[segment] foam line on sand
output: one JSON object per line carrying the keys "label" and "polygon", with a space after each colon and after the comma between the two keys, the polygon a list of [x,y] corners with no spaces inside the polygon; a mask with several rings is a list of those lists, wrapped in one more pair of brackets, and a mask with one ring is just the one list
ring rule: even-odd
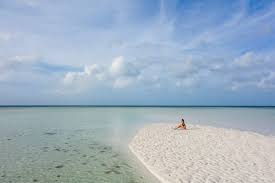
{"label": "foam line on sand", "polygon": [[188,130],[173,130],[173,126],[166,124],[153,124],[142,128],[132,140],[128,146],[133,153],[146,167],[154,175],[162,182],[166,183],[213,182],[250,182],[275,183],[275,136],[266,136],[252,132],[247,132],[230,129],[217,128],[205,126],[191,125]]}

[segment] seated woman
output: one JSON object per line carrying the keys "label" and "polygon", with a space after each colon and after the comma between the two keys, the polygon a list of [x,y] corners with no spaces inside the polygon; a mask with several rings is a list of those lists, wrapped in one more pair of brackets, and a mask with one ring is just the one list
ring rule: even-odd
{"label": "seated woman", "polygon": [[181,129],[186,130],[186,126],[184,120],[185,119],[181,119],[181,124],[179,125],[175,128],[173,129]]}

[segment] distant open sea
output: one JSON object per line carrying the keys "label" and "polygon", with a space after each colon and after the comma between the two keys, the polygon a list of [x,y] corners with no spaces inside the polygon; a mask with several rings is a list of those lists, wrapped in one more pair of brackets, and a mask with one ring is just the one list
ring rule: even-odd
{"label": "distant open sea", "polygon": [[143,167],[128,150],[128,144],[139,128],[150,123],[171,123],[176,125],[183,116],[187,124],[196,124],[238,129],[248,131],[252,131],[267,135],[275,135],[275,107],[167,107],[163,106],[157,107],[147,107],[119,106],[113,107],[107,106],[103,107],[89,106],[71,106],[67,107],[61,106],[15,106],[11,107],[3,106],[0,109],[0,183],[18,182],[22,183],[35,182],[76,182],[80,183],[93,182],[97,183],[104,182],[158,182]]}

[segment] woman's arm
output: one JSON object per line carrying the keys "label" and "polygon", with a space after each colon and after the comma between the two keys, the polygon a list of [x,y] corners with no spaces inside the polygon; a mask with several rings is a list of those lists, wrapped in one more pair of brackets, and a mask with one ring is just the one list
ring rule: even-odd
{"label": "woman's arm", "polygon": [[179,125],[173,129],[177,129],[182,127],[182,124]]}

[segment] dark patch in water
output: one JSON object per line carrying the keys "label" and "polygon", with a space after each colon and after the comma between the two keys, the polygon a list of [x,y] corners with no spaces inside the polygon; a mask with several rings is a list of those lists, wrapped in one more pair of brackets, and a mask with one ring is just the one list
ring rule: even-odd
{"label": "dark patch in water", "polygon": [[113,166],[118,169],[122,166],[117,165]]}
{"label": "dark patch in water", "polygon": [[63,165],[59,165],[55,166],[55,168],[63,168],[65,166]]}
{"label": "dark patch in water", "polygon": [[97,146],[99,144],[95,143],[90,143],[89,145],[93,146]]}
{"label": "dark patch in water", "polygon": [[116,153],[117,154],[112,155],[112,157],[116,157],[120,156]]}
{"label": "dark patch in water", "polygon": [[134,180],[130,180],[129,183],[138,183]]}
{"label": "dark patch in water", "polygon": [[113,173],[117,174],[121,174],[121,172],[116,169],[118,169],[121,167],[119,165],[119,168],[116,167],[118,166],[115,166],[111,168],[110,169],[105,171],[104,173],[107,174]]}
{"label": "dark patch in water", "polygon": [[111,151],[112,149],[112,147],[105,147],[102,149]]}
{"label": "dark patch in water", "polygon": [[7,140],[9,141],[13,139],[9,138]]}
{"label": "dark patch in water", "polygon": [[85,154],[81,157],[87,157],[87,155]]}
{"label": "dark patch in water", "polygon": [[87,162],[83,162],[82,165],[87,165]]}
{"label": "dark patch in water", "polygon": [[124,163],[122,164],[128,167],[129,168],[133,168],[131,166],[126,163]]}
{"label": "dark patch in water", "polygon": [[112,173],[112,171],[110,170],[108,170],[103,173],[108,174]]}
{"label": "dark patch in water", "polygon": [[120,174],[122,173],[118,171],[113,169],[112,171],[116,174]]}
{"label": "dark patch in water", "polygon": [[58,133],[54,132],[45,132],[44,135],[56,135]]}
{"label": "dark patch in water", "polygon": [[62,175],[57,175],[58,178],[62,177],[60,176]]}
{"label": "dark patch in water", "polygon": [[84,132],[86,130],[82,129],[77,129],[73,131],[77,132]]}
{"label": "dark patch in water", "polygon": [[38,180],[37,179],[33,179],[33,182],[38,182]]}
{"label": "dark patch in water", "polygon": [[45,146],[46,147],[42,147],[43,152],[48,152],[49,147]]}

